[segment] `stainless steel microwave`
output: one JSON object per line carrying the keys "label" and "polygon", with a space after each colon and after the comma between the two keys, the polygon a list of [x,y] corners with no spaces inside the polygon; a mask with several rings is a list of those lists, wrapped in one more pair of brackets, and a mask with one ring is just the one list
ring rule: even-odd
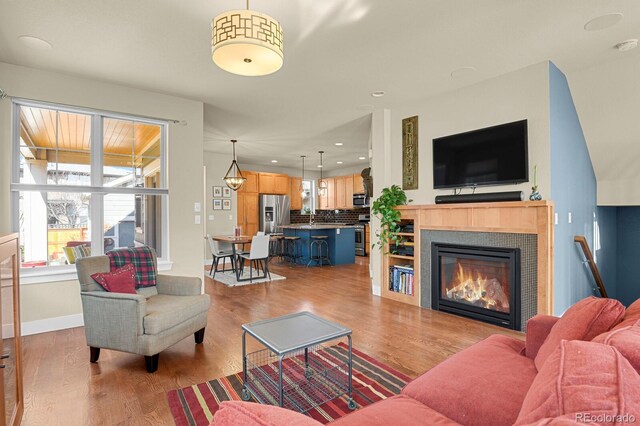
{"label": "stainless steel microwave", "polygon": [[369,197],[364,194],[354,194],[353,197],[353,206],[356,207],[369,207],[370,205],[370,201]]}

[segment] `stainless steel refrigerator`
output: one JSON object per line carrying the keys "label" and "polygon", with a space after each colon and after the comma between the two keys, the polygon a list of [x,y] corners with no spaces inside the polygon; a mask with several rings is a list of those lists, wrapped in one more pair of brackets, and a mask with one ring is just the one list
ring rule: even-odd
{"label": "stainless steel refrigerator", "polygon": [[290,201],[289,196],[279,195],[260,195],[260,201],[259,205],[260,211],[260,217],[259,230],[268,234],[279,232],[283,232],[281,226],[290,224]]}

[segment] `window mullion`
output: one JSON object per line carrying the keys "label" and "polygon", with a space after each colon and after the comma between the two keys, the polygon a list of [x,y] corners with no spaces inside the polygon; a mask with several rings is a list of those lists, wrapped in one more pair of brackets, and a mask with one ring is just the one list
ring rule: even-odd
{"label": "window mullion", "polygon": [[[103,120],[100,115],[94,114],[92,118],[91,151],[91,183],[92,187],[102,187],[103,183],[103,173],[104,169],[103,165],[104,161],[103,156]],[[92,193],[91,198],[90,219],[91,217],[91,238],[92,254],[97,255],[104,254],[104,217],[103,213],[104,209],[104,195],[101,193]]]}

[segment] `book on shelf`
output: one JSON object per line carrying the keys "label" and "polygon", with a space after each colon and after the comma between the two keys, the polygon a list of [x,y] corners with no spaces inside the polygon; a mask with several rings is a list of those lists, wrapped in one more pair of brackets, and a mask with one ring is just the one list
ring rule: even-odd
{"label": "book on shelf", "polygon": [[389,290],[391,291],[413,296],[414,284],[414,274],[413,267],[408,265],[394,265],[389,267]]}

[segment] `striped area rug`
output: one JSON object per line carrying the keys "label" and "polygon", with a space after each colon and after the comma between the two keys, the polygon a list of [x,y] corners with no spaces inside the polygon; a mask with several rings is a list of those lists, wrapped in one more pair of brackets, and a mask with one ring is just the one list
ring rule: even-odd
{"label": "striped area rug", "polygon": [[[242,371],[222,378],[168,392],[168,403],[177,426],[198,425],[208,425],[222,401],[231,400],[240,400],[243,384]],[[397,394],[410,381],[409,377],[370,357],[353,348],[353,397],[358,409]],[[309,416],[323,423],[327,423],[351,412],[347,405],[349,397],[343,396],[323,404],[307,412]],[[323,349],[319,353],[327,364],[342,365],[348,356],[346,344],[342,343]]]}

